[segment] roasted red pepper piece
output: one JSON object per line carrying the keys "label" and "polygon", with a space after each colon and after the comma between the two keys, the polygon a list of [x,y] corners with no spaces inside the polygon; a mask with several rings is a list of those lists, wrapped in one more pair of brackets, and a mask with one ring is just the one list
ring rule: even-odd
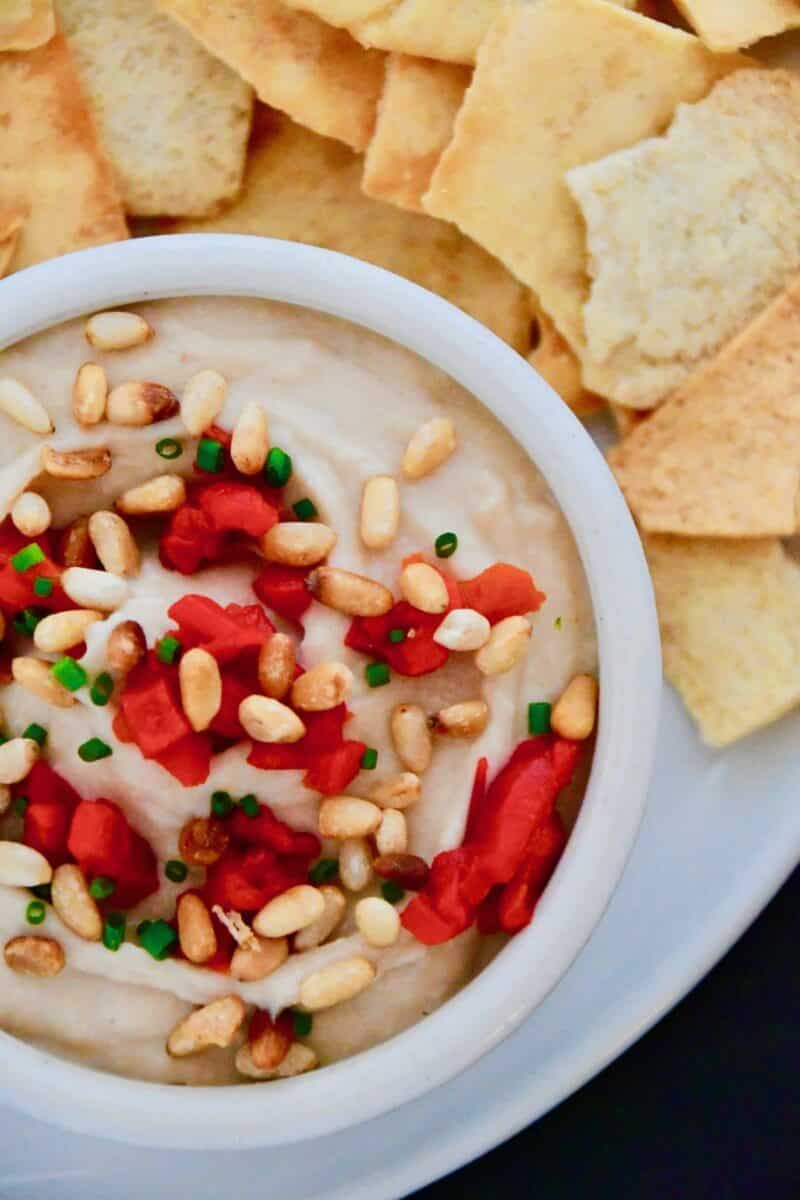
{"label": "roasted red pepper piece", "polygon": [[23,839],[26,844],[40,851],[54,868],[69,860],[69,852],[67,844],[72,815],[81,799],[78,793],[46,763],[40,760],[35,763],[24,784],[24,790],[29,802],[25,811]]}
{"label": "roasted red pepper piece", "polygon": [[120,696],[120,705],[128,729],[145,758],[154,758],[162,754],[192,732],[191,727],[182,711],[176,681],[170,680],[149,659],[131,670]]}
{"label": "roasted red pepper piece", "polygon": [[208,517],[216,533],[238,532],[254,538],[263,535],[279,521],[279,510],[268,502],[261,491],[252,485],[236,481],[224,480],[198,489],[195,498],[199,507]]}
{"label": "roasted red pepper piece", "polygon": [[326,795],[335,795],[344,791],[359,772],[366,744],[355,740],[345,740],[336,749],[313,756],[303,780],[305,786]]}
{"label": "roasted red pepper piece", "polygon": [[556,867],[566,844],[567,836],[558,813],[554,812],[547,821],[534,831],[526,849],[524,861],[501,893],[498,902],[498,918],[500,927],[506,932],[515,933],[529,924],[533,916],[536,904]]}
{"label": "roasted red pepper piece", "polygon": [[252,654],[254,658],[275,627],[258,605],[246,606],[232,605],[224,608],[215,601],[203,595],[188,594],[172,605],[167,613],[178,626],[178,635],[185,649],[201,646],[216,658],[221,666],[242,655]]}
{"label": "roasted red pepper piece", "polygon": [[538,610],[546,600],[546,596],[538,591],[529,572],[510,564],[496,563],[486,569],[473,579],[459,582],[463,606],[474,609],[481,613],[493,624],[511,615],[524,615]]}
{"label": "roasted red pepper piece", "polygon": [[210,772],[213,748],[210,736],[204,733],[190,732],[162,753],[153,756],[154,760],[171,774],[185,787],[199,786],[206,781]]}
{"label": "roasted red pepper piece", "polygon": [[158,889],[159,884],[156,857],[146,840],[132,829],[124,813],[112,801],[101,799],[93,802],[81,800],[74,812],[69,830],[68,849],[88,879],[98,876],[104,876],[114,880],[113,907],[125,909],[130,908]]}
{"label": "roasted red pepper piece", "polygon": [[252,845],[263,846],[280,855],[306,857],[310,861],[319,854],[320,842],[313,834],[299,833],[280,820],[267,805],[262,804],[257,816],[251,818],[239,808],[235,811],[229,824],[231,836],[237,841]]}
{"label": "roasted red pepper piece", "polygon": [[197,506],[187,503],[178,508],[171,516],[159,544],[160,559],[164,566],[186,574],[193,574],[205,563],[217,557],[220,551],[221,540],[208,515]]}
{"label": "roasted red pepper piece", "polygon": [[294,744],[282,745],[254,743],[248,759],[251,765],[267,770],[305,770],[306,774],[303,781],[306,787],[324,794],[335,794],[345,789],[358,772],[366,746],[363,742],[343,739],[343,728],[348,715],[346,707],[343,703],[333,709],[317,713],[303,713],[302,717],[307,731],[305,736]]}
{"label": "roasted red pepper piece", "polygon": [[480,812],[485,801],[487,787],[488,761],[487,757],[482,757],[477,762],[469,806],[466,830],[464,838],[465,843],[469,842]]}
{"label": "roasted red pepper piece", "polygon": [[287,620],[299,622],[312,602],[313,598],[306,581],[309,572],[305,569],[275,564],[267,564],[254,581],[253,588],[259,599],[269,608]]}
{"label": "roasted red pepper piece", "polygon": [[215,904],[244,913],[251,913],[263,907],[270,899],[291,887],[307,882],[308,860],[304,857],[281,858],[266,847],[246,850],[232,849],[217,863],[208,868],[206,882],[201,893],[209,908]]}

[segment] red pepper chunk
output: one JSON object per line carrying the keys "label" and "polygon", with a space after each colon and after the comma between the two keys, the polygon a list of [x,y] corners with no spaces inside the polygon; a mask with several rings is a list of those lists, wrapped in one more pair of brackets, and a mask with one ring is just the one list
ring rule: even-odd
{"label": "red pepper chunk", "polygon": [[529,924],[533,916],[536,904],[556,867],[566,844],[567,836],[559,815],[554,812],[533,834],[526,849],[524,861],[500,894],[498,904],[498,917],[500,928],[509,933],[517,932]]}
{"label": "red pepper chunk", "polygon": [[204,562],[210,561],[217,557],[220,551],[220,536],[216,531],[209,516],[198,507],[187,503],[178,508],[171,516],[159,544],[160,559],[164,566],[188,575],[195,573]]}
{"label": "red pepper chunk", "polygon": [[312,759],[303,780],[304,785],[310,789],[326,795],[335,795],[344,791],[360,770],[362,758],[367,747],[364,742],[353,740],[345,740],[336,748],[328,752],[318,755]]}
{"label": "red pepper chunk", "polygon": [[104,875],[114,881],[113,906],[124,909],[132,907],[157,890],[159,885],[156,856],[146,840],[132,829],[124,813],[112,801],[101,799],[93,802],[81,801],[73,813],[68,840],[68,849],[88,879]]}
{"label": "red pepper chunk", "polygon": [[224,608],[215,601],[203,595],[188,594],[172,605],[167,614],[177,623],[179,640],[186,649],[201,646],[214,656],[220,665],[225,665],[242,655],[256,655],[267,638],[275,628],[258,605],[246,606],[230,605]]}
{"label": "red pepper chunk", "polygon": [[54,868],[68,861],[70,856],[67,844],[72,815],[81,799],[77,792],[47,764],[40,760],[34,764],[25,782],[25,789],[29,802],[25,811],[23,837],[24,842],[44,855]]}
{"label": "red pepper chunk", "polygon": [[259,847],[245,850],[231,850],[216,863],[208,868],[206,880],[201,893],[209,909],[216,903],[226,909],[233,909],[245,913],[255,912],[277,895],[291,887],[307,882],[309,860],[304,856],[282,858],[269,849]]}
{"label": "red pepper chunk", "polygon": [[317,713],[310,712],[301,714],[307,731],[305,736],[296,743],[284,745],[261,743],[254,743],[248,758],[249,764],[265,770],[305,770],[304,785],[310,789],[329,795],[337,794],[345,789],[359,771],[366,745],[360,741],[343,739],[343,728],[348,715],[346,707],[343,703],[330,710]]}
{"label": "red pepper chunk", "polygon": [[176,684],[172,683],[162,674],[153,674],[151,662],[146,662],[132,669],[120,697],[121,709],[128,729],[145,758],[157,758],[193,731],[181,708]]}
{"label": "red pepper chunk", "polygon": [[513,615],[524,615],[538,610],[546,600],[546,596],[538,591],[529,572],[510,564],[496,562],[471,580],[460,581],[462,604],[481,613],[493,624]]}
{"label": "red pepper chunk", "polygon": [[303,615],[312,603],[313,598],[306,581],[309,573],[307,569],[267,563],[253,583],[253,589],[258,597],[264,604],[286,620],[299,623]]}
{"label": "red pepper chunk", "polygon": [[199,506],[209,519],[215,532],[219,534],[230,532],[241,533],[254,538],[264,534],[278,522],[279,510],[268,502],[261,491],[252,485],[236,481],[225,480],[203,487],[197,491],[196,499]]}
{"label": "red pepper chunk", "polygon": [[[33,539],[20,534],[8,518],[0,524],[0,612],[10,616],[30,606],[53,612],[75,607],[60,587],[60,569],[53,560],[49,535],[45,533]],[[23,572],[17,571],[10,561],[11,557],[33,541],[38,544],[45,556],[44,560]],[[51,580],[55,586],[48,597],[39,597],[34,590],[34,584],[37,578],[45,578]]]}

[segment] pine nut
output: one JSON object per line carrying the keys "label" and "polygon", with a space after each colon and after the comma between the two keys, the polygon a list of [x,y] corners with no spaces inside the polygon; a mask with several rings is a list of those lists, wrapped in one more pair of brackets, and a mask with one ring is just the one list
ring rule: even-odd
{"label": "pine nut", "polygon": [[435,732],[458,738],[474,737],[483,732],[487,725],[489,717],[489,709],[487,704],[480,700],[472,700],[454,704],[439,711],[435,719]]}
{"label": "pine nut", "polygon": [[26,537],[34,538],[45,532],[50,526],[52,518],[50,508],[46,500],[37,493],[25,492],[18,497],[12,506],[10,515],[15,528]]}
{"label": "pine nut", "polygon": [[177,413],[179,406],[178,399],[169,388],[151,381],[131,381],[114,387],[108,396],[107,407],[107,418],[111,423],[131,427],[142,427],[171,418]]}
{"label": "pine nut", "polygon": [[101,422],[105,415],[109,388],[106,373],[102,366],[94,363],[85,363],[79,368],[73,385],[72,398],[72,409],[75,420],[82,426],[89,427]]}
{"label": "pine nut", "polygon": [[449,458],[456,447],[456,434],[453,422],[448,418],[434,418],[418,428],[408,443],[403,459],[402,465],[405,475],[411,479],[419,479],[429,474]]}
{"label": "pine nut", "polygon": [[391,609],[394,603],[394,598],[390,590],[377,582],[355,573],[337,568],[324,566],[319,568],[309,582],[319,602],[345,615],[366,617],[383,615]]}
{"label": "pine nut", "polygon": [[424,562],[415,562],[405,566],[401,572],[399,581],[400,591],[404,599],[414,607],[427,614],[437,614],[445,612],[449,605],[449,594],[443,578],[435,568]]}
{"label": "pine nut", "polygon": [[589,737],[595,728],[598,699],[598,684],[596,679],[590,675],[582,674],[573,678],[553,708],[551,716],[551,727],[559,736],[574,740],[583,740]]}
{"label": "pine nut", "polygon": [[128,585],[121,577],[99,570],[82,567],[70,567],[63,574],[61,580],[62,588],[70,599],[79,606],[98,610],[104,612],[110,612],[120,607],[126,600],[128,593]]}
{"label": "pine nut", "polygon": [[416,803],[419,799],[421,794],[421,782],[418,776],[412,772],[405,772],[400,774],[389,777],[375,785],[369,792],[369,799],[382,808],[405,809]]}
{"label": "pine nut", "polygon": [[92,346],[103,351],[116,351],[134,348],[144,344],[153,334],[153,329],[145,319],[137,314],[126,311],[108,311],[95,314],[86,322],[85,335]]}
{"label": "pine nut", "polygon": [[[55,707],[66,708],[72,707],[76,702],[75,696],[60,684],[51,673],[51,663],[37,658],[25,656],[12,659],[11,669],[14,680],[32,694],[46,703]],[[7,747],[9,743],[4,747],[0,747],[0,756]]]}
{"label": "pine nut", "polygon": [[197,964],[203,964],[217,952],[217,940],[210,914],[202,899],[195,894],[187,892],[181,895],[178,900],[176,913],[180,946],[183,953],[190,962]]}
{"label": "pine nut", "polygon": [[0,784],[0,816],[6,813],[10,807],[12,798],[12,795],[10,787],[4,784]]}
{"label": "pine nut", "polygon": [[425,773],[432,759],[433,743],[426,715],[421,707],[416,704],[405,703],[395,707],[390,717],[390,728],[395,751],[403,764],[408,770],[417,774]]}
{"label": "pine nut", "polygon": [[40,621],[36,627],[33,637],[34,645],[40,650],[46,653],[61,653],[84,641],[86,632],[91,625],[104,619],[103,614],[95,610],[75,609],[51,614]]}
{"label": "pine nut", "polygon": [[506,672],[513,668],[525,654],[532,632],[530,621],[521,616],[511,616],[502,620],[493,626],[489,639],[476,655],[475,664],[483,674],[489,676]]}
{"label": "pine nut", "polygon": [[0,784],[9,785],[20,782],[26,778],[39,756],[40,748],[37,742],[30,738],[23,738],[19,737],[11,739],[0,746]]}
{"label": "pine nut", "polygon": [[86,880],[80,868],[76,865],[67,863],[58,867],[53,874],[51,887],[53,908],[64,924],[79,937],[91,941],[99,941],[102,935],[103,923],[98,907],[90,893]]}
{"label": "pine nut", "polygon": [[367,988],[375,980],[376,970],[371,961],[359,956],[341,960],[309,975],[300,985],[299,998],[302,1007],[312,1012],[328,1008],[352,998]]}
{"label": "pine nut", "polygon": [[348,837],[341,842],[339,853],[339,874],[341,882],[348,891],[356,893],[364,890],[371,881],[373,876],[372,863],[372,855],[366,839],[362,837]]}
{"label": "pine nut", "polygon": [[96,566],[97,560],[89,535],[88,528],[89,520],[88,516],[83,516],[70,523],[63,532],[59,548],[61,562],[65,568],[75,567],[92,568]]}
{"label": "pine nut", "polygon": [[246,1012],[244,1003],[238,995],[231,994],[197,1009],[174,1028],[167,1042],[167,1051],[173,1057],[185,1057],[202,1051],[212,1046],[223,1047],[230,1046],[244,1021]]}
{"label": "pine nut", "polygon": [[384,810],[382,821],[375,835],[376,848],[379,856],[398,853],[406,853],[408,846],[408,831],[406,819],[403,812],[393,809]]}
{"label": "pine nut", "polygon": [[326,558],[336,543],[336,533],[326,525],[318,522],[299,522],[281,522],[275,525],[262,537],[260,543],[262,553],[266,561],[299,567],[315,566]]}
{"label": "pine nut", "polygon": [[18,936],[7,942],[4,948],[4,959],[9,968],[16,972],[43,978],[56,976],[64,969],[65,957],[63,949],[57,941],[48,937],[36,936]]}
{"label": "pine nut", "polygon": [[33,887],[50,883],[54,873],[46,858],[37,850],[22,843],[9,841],[0,841],[0,885],[20,887]]}
{"label": "pine nut", "polygon": [[235,950],[230,963],[230,975],[241,982],[256,982],[266,977],[280,967],[289,957],[289,946],[287,938],[271,939],[257,938],[254,946],[240,947]]}
{"label": "pine nut", "polygon": [[368,836],[376,831],[381,821],[381,810],[377,805],[367,800],[347,795],[327,797],[321,803],[318,816],[318,826],[321,836],[340,839]]}
{"label": "pine nut", "polygon": [[145,634],[140,624],[132,620],[126,620],[115,626],[109,634],[106,645],[106,656],[109,666],[122,674],[126,674],[134,668],[144,656],[147,650]]}
{"label": "pine nut", "polygon": [[123,577],[133,575],[138,572],[140,561],[138,548],[126,521],[118,514],[108,511],[97,511],[92,514],[89,521],[89,534],[96,552],[101,563],[107,572]]}
{"label": "pine nut", "polygon": [[306,711],[316,712],[329,710],[343,703],[351,692],[353,681],[353,674],[344,664],[333,662],[320,664],[312,668],[296,679],[292,687],[291,699],[294,707]]}
{"label": "pine nut", "polygon": [[275,633],[263,644],[259,653],[258,666],[258,675],[259,683],[266,696],[279,700],[287,694],[295,676],[296,654],[294,641],[287,635],[282,633]]}
{"label": "pine nut", "polygon": [[398,938],[401,926],[399,914],[393,905],[380,897],[368,897],[358,902],[354,913],[356,925],[363,938],[372,946],[379,948],[385,948],[393,944]]}
{"label": "pine nut", "polygon": [[257,949],[259,940],[251,928],[237,910],[225,910],[217,904],[212,906],[212,913],[228,931],[240,947]]}
{"label": "pine nut", "polygon": [[304,928],[319,918],[325,912],[325,900],[318,889],[306,884],[301,884],[290,888],[267,903],[256,915],[253,920],[253,929],[259,935],[268,938],[277,938],[286,936]]}
{"label": "pine nut", "polygon": [[293,1042],[282,1062],[275,1069],[260,1069],[253,1062],[249,1044],[242,1045],[237,1053],[235,1063],[237,1071],[246,1077],[259,1080],[268,1080],[295,1077],[316,1067],[318,1060],[314,1051],[302,1042]]}
{"label": "pine nut", "polygon": [[340,889],[331,885],[324,885],[318,889],[323,898],[325,907],[323,912],[318,918],[296,934],[294,941],[294,947],[296,951],[304,951],[317,947],[326,941],[340,923],[344,915],[346,907],[346,900]]}
{"label": "pine nut", "polygon": [[236,469],[246,475],[254,475],[262,470],[266,461],[270,447],[268,422],[266,414],[261,404],[255,401],[250,401],[243,408],[234,426],[230,448],[231,458]]}
{"label": "pine nut", "polygon": [[73,451],[58,451],[46,445],[41,448],[40,459],[42,470],[52,477],[72,481],[86,481],[102,477],[110,470],[112,463],[111,451],[105,446],[90,447]]}
{"label": "pine nut", "polygon": [[199,372],[188,381],[181,400],[181,417],[186,428],[191,435],[198,436],[213,423],[223,408],[227,392],[227,383],[223,376],[214,370],[207,369]]}
{"label": "pine nut", "polygon": [[163,474],[124,492],[116,501],[117,510],[125,515],[146,516],[174,511],[186,501],[186,488],[184,479],[180,475],[170,474]]}
{"label": "pine nut", "polygon": [[428,879],[430,872],[427,862],[419,856],[407,853],[394,853],[386,855],[382,855],[375,859],[373,866],[377,875],[383,879],[397,883],[401,887],[411,890],[419,890],[424,887]]}
{"label": "pine nut", "polygon": [[[270,1021],[257,1036],[253,1036],[252,1031],[248,1036],[248,1043],[252,1060],[255,1066],[261,1070],[275,1070],[285,1058],[292,1043],[292,1037]],[[251,1032],[253,1027],[251,1023]]]}
{"label": "pine nut", "polygon": [[39,400],[21,382],[8,378],[0,379],[0,410],[15,422],[33,434],[46,435],[53,432],[54,427],[47,411]]}
{"label": "pine nut", "polygon": [[229,836],[222,823],[211,818],[192,818],[180,830],[178,845],[181,859],[189,866],[201,866],[206,867],[214,864],[220,859],[228,848]]}
{"label": "pine nut", "polygon": [[366,482],[363,491],[361,507],[360,528],[361,538],[367,549],[378,550],[387,548],[397,535],[400,516],[400,501],[398,485],[393,476],[374,476]]}
{"label": "pine nut", "polygon": [[491,634],[491,625],[484,615],[472,609],[452,609],[445,617],[433,634],[434,641],[452,651],[463,652],[478,650],[486,644]]}
{"label": "pine nut", "polygon": [[222,703],[222,680],[219,667],[215,658],[206,650],[197,646],[184,654],[179,663],[179,683],[183,710],[194,732],[206,731],[219,711]]}
{"label": "pine nut", "polygon": [[238,709],[239,720],[249,737],[256,741],[277,744],[289,744],[299,741],[306,733],[305,726],[299,717],[286,705],[275,699],[254,694],[242,701]]}

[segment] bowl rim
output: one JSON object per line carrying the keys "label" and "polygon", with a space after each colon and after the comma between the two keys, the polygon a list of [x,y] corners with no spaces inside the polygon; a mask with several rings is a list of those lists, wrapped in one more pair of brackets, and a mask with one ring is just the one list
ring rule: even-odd
{"label": "bowl rim", "polygon": [[493,963],[431,1015],[382,1044],[312,1074],[259,1089],[234,1085],[182,1088],[120,1077],[63,1059],[0,1031],[0,1051],[4,1065],[0,1097],[35,1116],[81,1132],[152,1146],[193,1149],[226,1149],[282,1144],[325,1135],[384,1114],[454,1077],[511,1033],[557,984],[590,936],[611,898],[638,833],[654,757],[661,693],[661,656],[652,586],[638,534],[610,470],[583,426],[527,362],[485,327],[443,299],[379,267],[316,247],[245,235],[191,234],[137,239],[82,251],[29,268],[0,283],[0,350],[35,333],[89,312],[158,299],[207,295],[263,298],[315,309],[365,327],[417,353],[459,382],[503,423],[544,476],[573,533],[589,587],[598,637],[601,695],[597,744],[579,819],[531,926],[513,939]]}

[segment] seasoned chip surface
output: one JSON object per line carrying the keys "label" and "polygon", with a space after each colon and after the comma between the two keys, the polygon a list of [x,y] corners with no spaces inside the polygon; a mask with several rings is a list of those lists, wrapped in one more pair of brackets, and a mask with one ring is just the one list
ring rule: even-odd
{"label": "seasoned chip surface", "polygon": [[715,50],[728,51],[749,46],[759,40],[800,26],[800,4],[795,0],[675,0],[675,4],[705,43]]}
{"label": "seasoned chip surface", "polygon": [[0,7],[0,51],[32,49],[44,44],[54,36],[56,28],[53,0],[4,0]]}

